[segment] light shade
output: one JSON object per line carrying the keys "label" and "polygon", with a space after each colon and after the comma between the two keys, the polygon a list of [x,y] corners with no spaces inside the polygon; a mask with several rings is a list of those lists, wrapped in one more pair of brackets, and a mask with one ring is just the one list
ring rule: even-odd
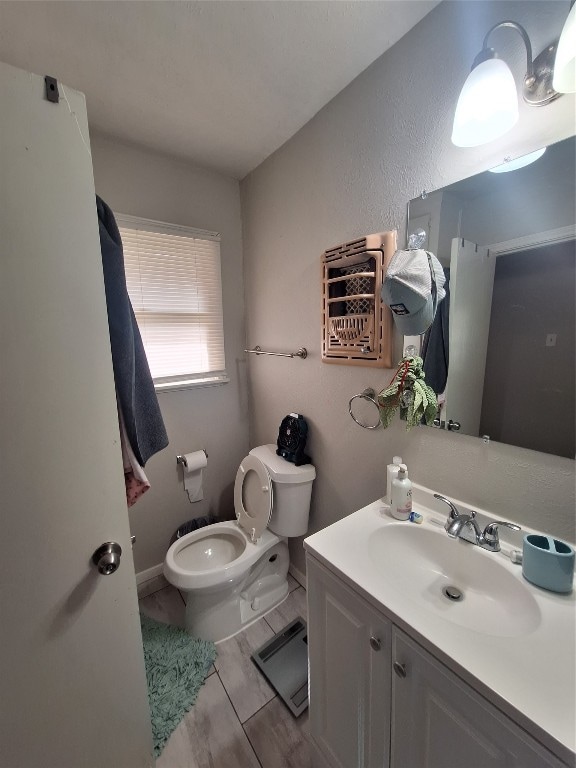
{"label": "light shade", "polygon": [[571,93],[576,92],[576,5],[574,5],[570,11],[562,31],[557,50],[555,59],[553,81],[552,85],[555,90],[561,93]]}
{"label": "light shade", "polygon": [[518,101],[516,87],[511,71],[501,59],[491,58],[482,62],[472,70],[463,87],[458,100],[453,126],[452,141],[456,146],[465,147],[477,146],[490,142],[503,135],[514,126],[518,119]]}
{"label": "light shade", "polygon": [[547,149],[544,147],[526,155],[513,159],[488,170],[494,173],[503,173],[517,170],[534,162],[542,156]]}

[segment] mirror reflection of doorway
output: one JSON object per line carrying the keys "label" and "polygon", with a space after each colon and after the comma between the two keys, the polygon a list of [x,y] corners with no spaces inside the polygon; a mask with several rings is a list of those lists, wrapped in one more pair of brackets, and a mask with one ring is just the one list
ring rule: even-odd
{"label": "mirror reflection of doorway", "polygon": [[576,241],[572,240],[500,256],[496,260],[488,349],[480,426],[480,434],[488,434],[493,440],[570,458],[575,457],[575,385],[574,354],[575,344]]}

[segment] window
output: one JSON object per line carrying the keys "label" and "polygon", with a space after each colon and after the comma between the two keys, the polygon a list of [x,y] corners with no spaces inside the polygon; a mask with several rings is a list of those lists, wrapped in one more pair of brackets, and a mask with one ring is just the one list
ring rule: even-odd
{"label": "window", "polygon": [[228,378],[225,370],[220,263],[220,238],[218,234],[118,214],[117,220],[123,243],[127,288],[142,337],[152,376],[157,390],[172,389],[226,382]]}

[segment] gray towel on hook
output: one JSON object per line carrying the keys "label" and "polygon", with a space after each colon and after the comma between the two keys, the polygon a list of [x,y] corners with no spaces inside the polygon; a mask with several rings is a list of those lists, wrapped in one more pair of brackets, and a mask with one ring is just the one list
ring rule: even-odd
{"label": "gray towel on hook", "polygon": [[423,364],[426,384],[431,387],[437,395],[445,391],[449,365],[449,321],[450,299],[450,269],[444,269],[445,279],[444,289],[446,293],[444,300],[439,304],[434,320],[424,337],[422,352]]}
{"label": "gray towel on hook", "polygon": [[130,444],[139,463],[142,467],[150,457],[168,445],[168,439],[138,327],[127,291],[121,237],[112,211],[102,199],[96,196],[98,218],[112,357],[118,403],[121,410]]}

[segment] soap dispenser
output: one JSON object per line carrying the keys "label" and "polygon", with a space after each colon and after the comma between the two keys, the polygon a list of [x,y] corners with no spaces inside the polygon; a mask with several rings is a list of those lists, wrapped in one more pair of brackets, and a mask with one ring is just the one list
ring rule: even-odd
{"label": "soap dispenser", "polygon": [[396,519],[404,521],[408,520],[412,511],[412,484],[408,478],[407,466],[404,464],[400,464],[398,474],[392,483],[392,490],[391,513]]}

